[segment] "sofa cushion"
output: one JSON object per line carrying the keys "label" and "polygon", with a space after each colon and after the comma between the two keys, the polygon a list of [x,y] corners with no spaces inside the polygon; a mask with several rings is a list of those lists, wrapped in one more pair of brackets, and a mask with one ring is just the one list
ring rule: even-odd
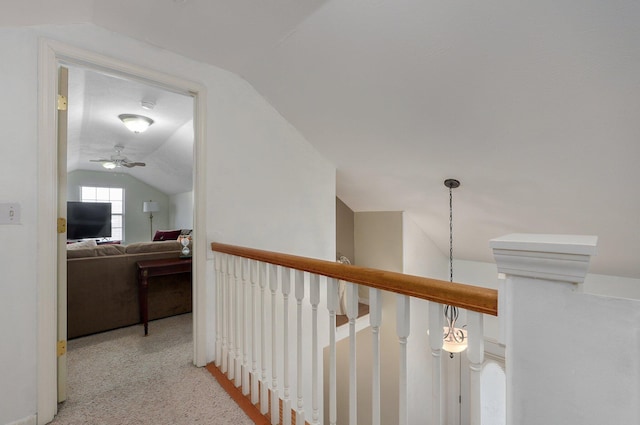
{"label": "sofa cushion", "polygon": [[81,249],[77,249],[67,250],[67,257],[68,259],[75,258],[96,257],[97,253],[95,248],[83,248]]}
{"label": "sofa cushion", "polygon": [[126,248],[121,245],[97,245],[99,246],[85,248],[73,249],[67,250],[67,258],[75,258],[96,257],[118,255],[122,255],[126,253]]}
{"label": "sofa cushion", "polygon": [[154,236],[153,241],[159,241],[176,240],[181,233],[180,229],[176,230],[158,230],[156,231]]}
{"label": "sofa cushion", "polygon": [[77,250],[96,247],[97,245],[96,241],[92,239],[88,239],[88,240],[79,241],[79,242],[70,243],[66,244],[67,250]]}
{"label": "sofa cushion", "polygon": [[97,256],[122,255],[126,253],[126,247],[121,245],[113,245],[98,245],[95,249]]}
{"label": "sofa cushion", "polygon": [[149,253],[156,252],[173,251],[177,251],[181,250],[181,246],[179,242],[175,240],[166,240],[168,241],[149,242],[145,242],[133,243],[126,246],[126,253],[128,254]]}

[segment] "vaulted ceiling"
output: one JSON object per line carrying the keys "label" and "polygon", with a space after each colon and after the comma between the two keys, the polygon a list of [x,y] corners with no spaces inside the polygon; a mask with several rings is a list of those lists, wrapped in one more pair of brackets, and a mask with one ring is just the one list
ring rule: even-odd
{"label": "vaulted ceiling", "polygon": [[[193,167],[193,97],[172,92],[140,82],[130,80],[75,66],[69,66],[67,171],[86,170],[129,174],[169,195],[191,191],[193,187],[192,181]],[[144,132],[134,133],[128,130],[119,118],[120,114],[132,114],[145,116],[153,120],[153,124]],[[100,163],[91,161],[110,158],[117,155],[116,146],[122,148],[120,155],[126,157],[129,161],[146,163],[144,167],[118,167],[108,172]]]}
{"label": "vaulted ceiling", "polygon": [[599,252],[592,262],[591,272],[640,278],[640,197],[638,193],[640,148],[640,3],[636,1],[577,0],[516,2],[504,0],[475,1],[447,0],[178,0],[98,1],[65,0],[56,3],[27,0],[5,7],[0,24],[91,22],[108,29],[228,70],[246,79],[337,168],[337,195],[355,211],[406,211],[443,250],[448,253],[448,192],[442,181],[453,176],[463,183],[454,193],[454,231],[456,258],[492,262],[487,240],[513,232],[587,234],[599,235]]}

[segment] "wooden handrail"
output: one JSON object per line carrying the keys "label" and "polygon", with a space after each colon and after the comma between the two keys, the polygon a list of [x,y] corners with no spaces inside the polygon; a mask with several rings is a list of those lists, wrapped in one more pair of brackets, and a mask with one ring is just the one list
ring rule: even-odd
{"label": "wooden handrail", "polygon": [[380,270],[285,254],[212,242],[211,247],[212,251],[238,256],[322,275],[370,287],[462,308],[496,316],[498,315],[496,290],[469,285],[387,271]]}

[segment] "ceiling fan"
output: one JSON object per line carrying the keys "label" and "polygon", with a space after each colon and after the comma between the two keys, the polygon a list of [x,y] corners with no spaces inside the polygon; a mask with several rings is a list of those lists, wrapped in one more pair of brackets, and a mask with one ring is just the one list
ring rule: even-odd
{"label": "ceiling fan", "polygon": [[116,153],[115,155],[111,155],[110,159],[102,159],[90,160],[90,162],[101,162],[104,168],[111,169],[120,167],[124,167],[131,168],[137,166],[141,166],[143,167],[147,165],[142,162],[137,162],[131,161],[126,157],[120,154],[125,147],[122,145],[118,144],[114,146]]}

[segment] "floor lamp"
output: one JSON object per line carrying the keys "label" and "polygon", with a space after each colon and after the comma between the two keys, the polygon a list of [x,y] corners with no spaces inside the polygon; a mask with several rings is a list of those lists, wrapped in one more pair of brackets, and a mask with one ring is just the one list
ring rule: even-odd
{"label": "floor lamp", "polygon": [[147,213],[147,212],[151,214],[149,214],[150,222],[150,239],[153,240],[153,232],[152,228],[153,212],[158,212],[159,210],[159,206],[157,202],[154,202],[150,200],[151,201],[145,201],[143,204],[143,212]]}

